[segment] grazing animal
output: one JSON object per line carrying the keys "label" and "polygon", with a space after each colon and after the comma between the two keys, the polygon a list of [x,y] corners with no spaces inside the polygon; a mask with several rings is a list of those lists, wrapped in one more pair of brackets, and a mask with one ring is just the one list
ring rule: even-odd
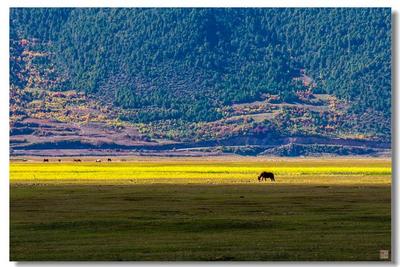
{"label": "grazing animal", "polygon": [[43,158],[43,162],[49,162],[49,159],[45,158],[44,160]]}
{"label": "grazing animal", "polygon": [[112,161],[111,158],[108,158],[107,161],[110,162]]}
{"label": "grazing animal", "polygon": [[259,182],[260,181],[265,180],[265,182],[268,177],[271,181],[275,181],[275,178],[273,173],[271,172],[264,172],[266,171],[262,172],[258,177]]}
{"label": "grazing animal", "polygon": [[58,159],[58,162],[61,162],[61,159]]}
{"label": "grazing animal", "polygon": [[101,162],[101,159],[96,159],[96,162]]}
{"label": "grazing animal", "polygon": [[81,162],[81,159],[74,159],[74,162]]}

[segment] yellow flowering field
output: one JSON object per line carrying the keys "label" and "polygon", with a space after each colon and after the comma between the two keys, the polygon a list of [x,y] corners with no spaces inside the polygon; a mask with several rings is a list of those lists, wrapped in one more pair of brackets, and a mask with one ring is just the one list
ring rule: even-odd
{"label": "yellow flowering field", "polygon": [[98,183],[102,184],[149,183],[206,183],[210,184],[251,183],[258,183],[257,176],[263,171],[269,171],[275,174],[277,184],[287,183],[294,184],[391,184],[391,161],[379,159],[301,159],[293,161],[284,159],[276,161],[223,161],[217,162],[196,160],[198,161],[183,160],[142,162],[138,161],[126,162],[82,162],[78,163],[68,162],[52,162],[48,163],[38,162],[10,162],[10,183],[33,183],[37,182],[48,183]]}

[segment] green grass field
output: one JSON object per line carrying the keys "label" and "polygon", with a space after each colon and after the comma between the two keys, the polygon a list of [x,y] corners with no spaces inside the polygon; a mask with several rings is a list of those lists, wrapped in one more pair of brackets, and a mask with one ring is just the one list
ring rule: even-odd
{"label": "green grass field", "polygon": [[[33,260],[254,260],[379,260],[379,249],[391,249],[391,163],[389,159],[308,159],[288,160],[282,159],[271,161],[247,159],[239,161],[202,161],[172,160],[99,163],[90,162],[74,163],[10,163],[10,256],[12,261]],[[261,170],[272,170],[276,175],[277,183],[266,182],[259,183],[256,179]]]}

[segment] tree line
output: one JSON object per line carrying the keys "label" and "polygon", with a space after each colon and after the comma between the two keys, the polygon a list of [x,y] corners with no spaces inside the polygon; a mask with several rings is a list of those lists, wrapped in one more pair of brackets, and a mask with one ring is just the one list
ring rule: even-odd
{"label": "tree line", "polygon": [[[316,92],[332,94],[353,104],[350,112],[360,115],[372,109],[388,119],[391,115],[391,11],[387,8],[313,8],[301,9],[279,8],[73,8],[11,8],[10,13],[10,53],[19,52],[18,43],[14,40],[34,38],[53,45],[56,64],[68,80],[59,90],[76,89],[99,97],[124,109],[138,111],[134,115],[124,118],[135,122],[168,119],[181,119],[189,121],[212,121],[221,117],[220,108],[227,105],[258,100],[265,94],[278,94],[284,102],[296,101],[296,91],[306,89],[293,81],[303,72],[314,80],[316,87],[311,88]],[[17,77],[18,65],[11,64],[11,83],[21,87]]]}

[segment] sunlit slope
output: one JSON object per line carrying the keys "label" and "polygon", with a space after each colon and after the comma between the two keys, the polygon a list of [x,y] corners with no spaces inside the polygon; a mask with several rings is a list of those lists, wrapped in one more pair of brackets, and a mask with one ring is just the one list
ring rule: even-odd
{"label": "sunlit slope", "polygon": [[330,160],[308,160],[269,162],[218,162],[214,163],[202,161],[190,162],[181,161],[159,162],[123,162],[101,163],[90,162],[76,163],[10,163],[10,182],[17,182],[80,183],[113,183],[117,184],[124,183],[258,183],[257,176],[263,171],[272,171],[276,177],[276,183],[299,184],[391,184],[391,160],[376,160],[372,159],[344,160]]}

